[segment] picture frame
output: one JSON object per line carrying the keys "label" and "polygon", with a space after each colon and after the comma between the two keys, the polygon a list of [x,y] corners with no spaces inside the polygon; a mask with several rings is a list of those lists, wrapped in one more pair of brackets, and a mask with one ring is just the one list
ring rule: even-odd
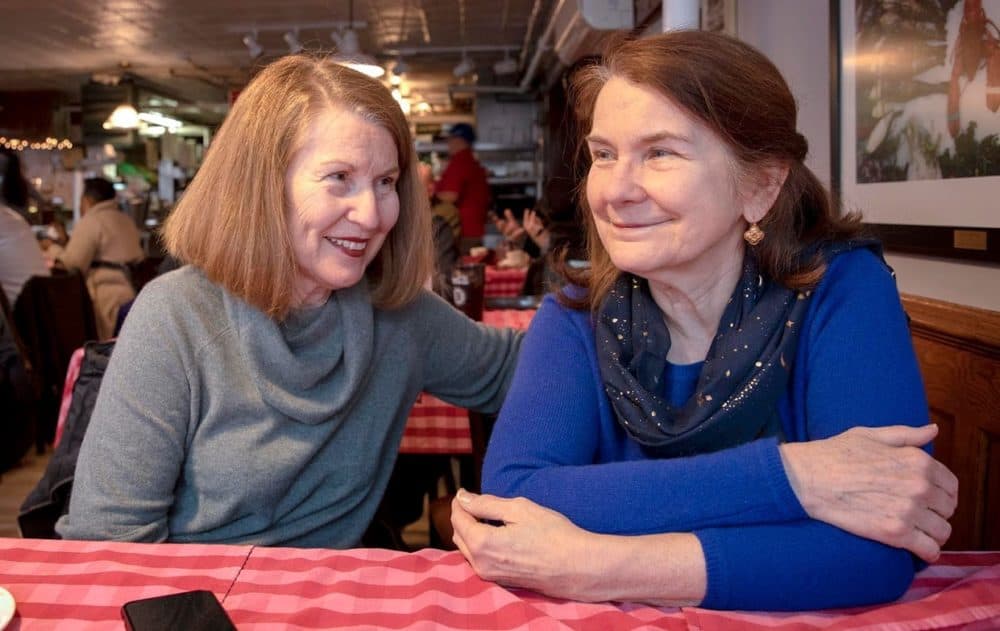
{"label": "picture frame", "polygon": [[737,0],[701,0],[700,9],[700,21],[702,30],[726,33],[733,36],[737,36]]}
{"label": "picture frame", "polygon": [[[847,210],[861,210],[865,223],[881,238],[887,250],[907,253],[1000,264],[1000,161],[993,163],[994,146],[1000,159],[1000,126],[1000,110],[992,112],[986,93],[988,59],[954,61],[960,56],[951,53],[969,39],[956,37],[966,11],[963,0],[898,3],[885,0],[830,0],[831,60],[831,180],[833,192]],[[993,22],[1000,25],[1000,0],[973,0]],[[905,28],[907,19],[920,27],[915,29]]]}

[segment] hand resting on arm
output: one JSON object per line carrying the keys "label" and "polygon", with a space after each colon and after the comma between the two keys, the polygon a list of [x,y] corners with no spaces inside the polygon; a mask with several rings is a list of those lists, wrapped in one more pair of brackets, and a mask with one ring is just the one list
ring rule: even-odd
{"label": "hand resting on arm", "polygon": [[927,562],[934,562],[951,533],[950,519],[957,505],[958,480],[953,473],[920,448],[933,440],[937,433],[936,424],[921,427],[895,426],[877,428],[855,427],[828,439],[780,445],[782,460],[792,488],[810,517],[833,525],[853,534],[895,547],[906,549]]}

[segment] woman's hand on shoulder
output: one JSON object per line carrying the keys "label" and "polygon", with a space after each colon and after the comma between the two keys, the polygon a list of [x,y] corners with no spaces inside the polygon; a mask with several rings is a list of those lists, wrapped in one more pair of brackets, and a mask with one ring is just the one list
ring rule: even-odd
{"label": "woman's hand on shoulder", "polygon": [[831,524],[856,535],[908,550],[928,562],[936,560],[951,533],[950,518],[957,504],[958,480],[951,471],[920,448],[937,436],[937,425],[927,425],[922,427],[896,426],[875,428],[855,427],[831,438],[806,442],[782,444],[780,449],[785,469],[794,492],[810,517]]}
{"label": "woman's hand on shoulder", "polygon": [[[489,495],[477,495],[461,489],[452,503],[453,540],[479,577],[507,586],[531,589],[556,597],[578,600],[601,600],[599,596],[589,594],[587,565],[588,549],[594,550],[590,538],[597,536],[576,526],[561,514],[523,498],[505,499]],[[500,524],[483,523],[480,519]]]}

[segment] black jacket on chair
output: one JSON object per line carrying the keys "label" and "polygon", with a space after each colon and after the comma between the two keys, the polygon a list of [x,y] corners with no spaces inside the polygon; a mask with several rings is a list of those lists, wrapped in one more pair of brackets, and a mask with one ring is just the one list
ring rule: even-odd
{"label": "black jacket on chair", "polygon": [[114,346],[114,341],[90,342],[86,344],[79,375],[73,389],[71,404],[66,418],[64,431],[41,479],[22,504],[18,517],[18,523],[23,537],[38,538],[59,538],[54,529],[56,521],[68,511],[77,457],[92,414],[102,379]]}
{"label": "black jacket on chair", "polygon": [[73,352],[86,342],[97,338],[95,315],[85,282],[80,274],[72,273],[50,277],[34,276],[26,282],[14,306],[15,327],[25,346],[41,391],[38,407],[38,431],[35,444],[41,448],[53,438],[67,368]]}

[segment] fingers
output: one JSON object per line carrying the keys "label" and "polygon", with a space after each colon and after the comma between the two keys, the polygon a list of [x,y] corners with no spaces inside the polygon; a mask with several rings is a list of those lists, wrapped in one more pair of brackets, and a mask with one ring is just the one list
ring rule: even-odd
{"label": "fingers", "polygon": [[943,464],[936,460],[932,460],[930,480],[935,486],[943,490],[946,494],[950,496],[957,502],[957,497],[959,488],[958,477]]}
{"label": "fingers", "polygon": [[523,224],[530,234],[536,234],[543,228],[543,224],[537,214],[532,210],[527,210],[524,215]]}
{"label": "fingers", "polygon": [[456,500],[467,513],[473,517],[480,519],[500,521],[506,521],[505,516],[509,516],[508,504],[512,501],[489,495],[478,495],[463,489],[459,489],[456,495]]}
{"label": "fingers", "polygon": [[476,530],[487,527],[479,522],[475,517],[465,510],[464,504],[458,501],[457,497],[452,502],[451,524],[453,528],[452,540],[463,555],[470,563],[475,571],[479,573],[477,556],[473,550],[474,546],[469,543],[476,537]]}
{"label": "fingers", "polygon": [[926,510],[921,512],[917,517],[916,522],[916,528],[934,541],[939,550],[947,541],[951,534],[952,528],[948,521],[935,512],[930,510]]}
{"label": "fingers", "polygon": [[933,461],[932,465],[933,470],[928,488],[923,498],[925,505],[944,519],[951,518],[956,508],[958,499],[957,488],[957,478],[939,462]]}
{"label": "fingers", "polygon": [[940,546],[936,541],[923,531],[918,529],[913,529],[909,538],[901,547],[908,550],[926,562],[931,563],[935,562],[940,556]]}
{"label": "fingers", "polygon": [[931,442],[938,435],[938,426],[934,424],[930,424],[920,427],[915,427],[900,425],[872,428],[854,428],[861,430],[869,437],[883,444],[898,447],[904,447],[908,446],[921,447]]}

